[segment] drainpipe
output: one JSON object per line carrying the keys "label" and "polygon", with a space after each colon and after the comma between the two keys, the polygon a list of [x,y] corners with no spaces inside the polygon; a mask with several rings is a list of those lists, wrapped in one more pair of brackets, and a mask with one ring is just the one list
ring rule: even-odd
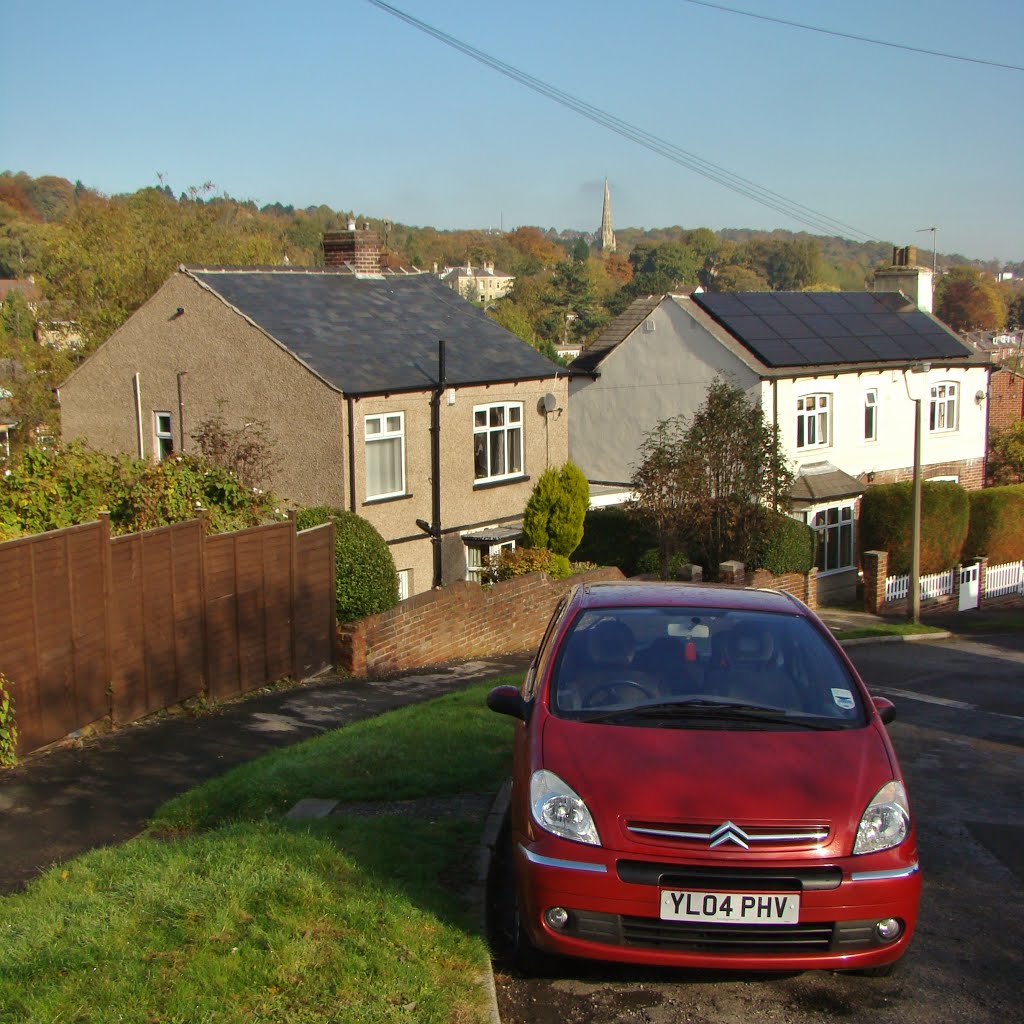
{"label": "drainpipe", "polygon": [[441,464],[440,413],[442,396],[446,385],[445,340],[438,340],[438,382],[431,399],[431,432],[432,518],[430,526],[430,533],[433,551],[433,588],[439,588],[443,585],[441,519]]}
{"label": "drainpipe", "polygon": [[187,376],[187,371],[179,370],[177,373],[177,388],[179,423],[179,452],[184,454],[185,448],[185,437],[183,415],[184,404],[183,399],[183,377]]}
{"label": "drainpipe", "polygon": [[350,511],[356,512],[356,491],[354,463],[355,459],[354,416],[354,401],[350,395],[347,399],[348,429],[348,453],[349,501]]}
{"label": "drainpipe", "polygon": [[141,459],[145,458],[145,451],[143,425],[141,397],[141,391],[140,374],[136,372],[133,379],[133,387],[136,412],[137,439],[139,458]]}

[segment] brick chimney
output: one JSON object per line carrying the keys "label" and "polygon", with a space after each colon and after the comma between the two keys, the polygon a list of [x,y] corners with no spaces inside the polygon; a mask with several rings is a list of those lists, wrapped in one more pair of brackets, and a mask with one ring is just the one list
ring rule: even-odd
{"label": "brick chimney", "polygon": [[917,305],[923,311],[929,313],[933,312],[933,292],[934,284],[932,271],[920,266],[917,247],[913,246],[893,247],[892,263],[889,267],[879,268],[875,271],[873,291],[878,292],[901,292]]}
{"label": "brick chimney", "polygon": [[378,234],[365,221],[361,228],[357,228],[352,221],[347,231],[325,232],[323,240],[324,259],[326,267],[339,267],[348,264],[355,273],[372,274],[380,274],[382,269],[382,247]]}

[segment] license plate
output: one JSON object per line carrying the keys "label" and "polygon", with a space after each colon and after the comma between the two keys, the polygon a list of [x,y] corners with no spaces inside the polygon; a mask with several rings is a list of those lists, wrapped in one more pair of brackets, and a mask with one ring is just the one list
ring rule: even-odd
{"label": "license plate", "polygon": [[799,907],[800,897],[798,893],[752,893],[661,890],[660,918],[664,920],[742,924],[795,924],[799,922]]}

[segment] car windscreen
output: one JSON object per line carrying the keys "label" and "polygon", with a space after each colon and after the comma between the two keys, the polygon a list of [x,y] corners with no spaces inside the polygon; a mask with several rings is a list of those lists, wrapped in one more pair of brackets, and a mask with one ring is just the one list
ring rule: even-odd
{"label": "car windscreen", "polygon": [[845,728],[866,724],[867,718],[859,690],[846,665],[816,626],[803,616],[742,610],[672,607],[625,607],[582,610],[564,636],[552,672],[549,701],[552,712],[563,717],[633,724],[681,724],[718,721],[742,722],[766,726]]}

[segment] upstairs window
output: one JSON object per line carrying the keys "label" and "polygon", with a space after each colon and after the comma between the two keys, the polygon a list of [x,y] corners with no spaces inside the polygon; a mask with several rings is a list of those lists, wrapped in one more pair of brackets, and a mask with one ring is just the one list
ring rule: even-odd
{"label": "upstairs window", "polygon": [[870,389],[865,392],[864,417],[864,441],[876,441],[878,437],[877,402],[878,398],[877,389]]}
{"label": "upstairs window", "polygon": [[958,423],[958,386],[956,382],[938,382],[931,386],[929,409],[929,430],[934,432],[956,431]]}
{"label": "upstairs window", "polygon": [[474,478],[476,483],[512,478],[523,474],[523,444],[522,403],[496,403],[488,405],[474,407]]}
{"label": "upstairs window", "polygon": [[366,496],[368,500],[405,495],[404,464],[404,412],[373,415],[365,417],[364,424],[366,467]]}
{"label": "upstairs window", "polygon": [[819,446],[824,446],[830,444],[830,396],[826,394],[815,394],[797,398],[797,449],[804,449]]}
{"label": "upstairs window", "polygon": [[154,428],[155,446],[154,451],[157,461],[162,461],[174,453],[173,424],[171,412],[154,412]]}

